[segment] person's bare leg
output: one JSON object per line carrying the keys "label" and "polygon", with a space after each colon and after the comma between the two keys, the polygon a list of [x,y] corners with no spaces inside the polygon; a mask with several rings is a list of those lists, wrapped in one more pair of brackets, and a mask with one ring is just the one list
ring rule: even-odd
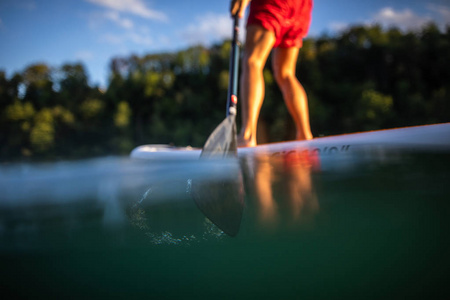
{"label": "person's bare leg", "polygon": [[240,85],[240,94],[242,127],[238,136],[238,146],[246,147],[251,146],[257,146],[256,136],[258,119],[265,92],[264,87],[265,86],[263,74],[264,67],[273,45],[275,41],[275,37],[274,33],[256,25],[252,25],[247,28],[245,51],[242,66],[242,71]]}
{"label": "person's bare leg", "polygon": [[278,48],[274,49],[272,59],[272,65],[275,78],[282,92],[285,103],[296,125],[296,140],[308,140],[313,138],[310,127],[308,103],[307,96],[303,87],[296,77],[295,72],[299,48],[291,47],[293,48]]}

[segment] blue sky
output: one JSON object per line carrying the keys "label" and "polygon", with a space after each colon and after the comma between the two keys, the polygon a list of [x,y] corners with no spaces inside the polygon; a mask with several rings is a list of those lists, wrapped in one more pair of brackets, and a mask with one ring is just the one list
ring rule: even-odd
{"label": "blue sky", "polygon": [[[228,11],[229,0],[0,0],[0,70],[5,70],[10,77],[14,72],[21,72],[30,64],[42,62],[54,67],[58,67],[65,63],[81,62],[86,66],[91,84],[106,86],[109,60],[115,56],[141,55],[149,53],[180,50],[194,44],[209,45],[231,35],[231,22]],[[377,22],[385,26],[395,25],[405,30],[417,28],[429,21],[434,21],[444,29],[445,24],[450,24],[450,0],[315,0],[310,35],[317,36],[323,33],[335,33],[353,24],[369,24]]]}

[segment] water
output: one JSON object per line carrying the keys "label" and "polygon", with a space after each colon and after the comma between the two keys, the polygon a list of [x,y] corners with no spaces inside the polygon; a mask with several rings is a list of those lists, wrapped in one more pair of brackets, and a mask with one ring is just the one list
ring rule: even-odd
{"label": "water", "polygon": [[[448,152],[412,152],[392,150],[338,156],[284,158],[260,157],[243,161],[208,161],[176,160],[152,162],[113,157],[74,162],[4,165],[0,167],[0,271],[1,293],[19,298],[111,298],[188,299],[192,298],[249,299],[420,298],[447,298],[450,293],[447,280],[450,269],[450,186],[450,156]],[[208,180],[225,180],[235,176],[237,170],[242,170],[246,196],[239,231],[236,237],[229,237],[208,220],[197,207],[191,196],[193,183]]]}

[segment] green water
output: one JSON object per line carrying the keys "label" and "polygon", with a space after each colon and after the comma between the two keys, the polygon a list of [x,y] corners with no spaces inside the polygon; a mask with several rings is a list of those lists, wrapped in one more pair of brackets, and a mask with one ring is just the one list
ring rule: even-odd
{"label": "green water", "polygon": [[[0,209],[0,270],[1,293],[15,298],[72,299],[101,298],[141,299],[387,299],[443,299],[449,297],[448,277],[450,270],[450,154],[440,152],[400,153],[396,152],[361,160],[351,157],[323,160],[320,168],[307,165],[284,168],[282,164],[269,162],[260,167],[243,168],[246,196],[240,231],[236,237],[228,237],[207,220],[192,201],[185,181],[191,171],[197,171],[197,179],[205,176],[194,162],[175,162],[133,163],[125,159],[92,161],[76,164],[39,167],[9,166],[0,173],[0,185],[4,191]],[[263,180],[259,190],[255,187],[258,180]],[[107,174],[111,180],[105,184],[103,180]],[[45,191],[60,188],[60,193]],[[126,171],[114,173],[117,168]]]}

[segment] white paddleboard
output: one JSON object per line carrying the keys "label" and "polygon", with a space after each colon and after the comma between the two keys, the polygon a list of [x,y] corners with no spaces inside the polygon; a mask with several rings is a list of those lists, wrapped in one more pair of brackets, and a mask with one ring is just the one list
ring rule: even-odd
{"label": "white paddleboard", "polygon": [[[445,123],[441,124],[426,125],[400,128],[356,133],[325,137],[321,137],[306,141],[293,141],[265,144],[259,145],[254,147],[238,148],[238,157],[258,155],[259,153],[264,154],[275,155],[307,150],[320,156],[344,154],[350,154],[354,151],[381,149],[404,149],[419,150],[442,151],[450,150],[450,123]],[[198,159],[202,149],[187,147],[174,147],[166,145],[144,145],[136,148],[129,154],[132,158],[153,160],[164,159]]]}

